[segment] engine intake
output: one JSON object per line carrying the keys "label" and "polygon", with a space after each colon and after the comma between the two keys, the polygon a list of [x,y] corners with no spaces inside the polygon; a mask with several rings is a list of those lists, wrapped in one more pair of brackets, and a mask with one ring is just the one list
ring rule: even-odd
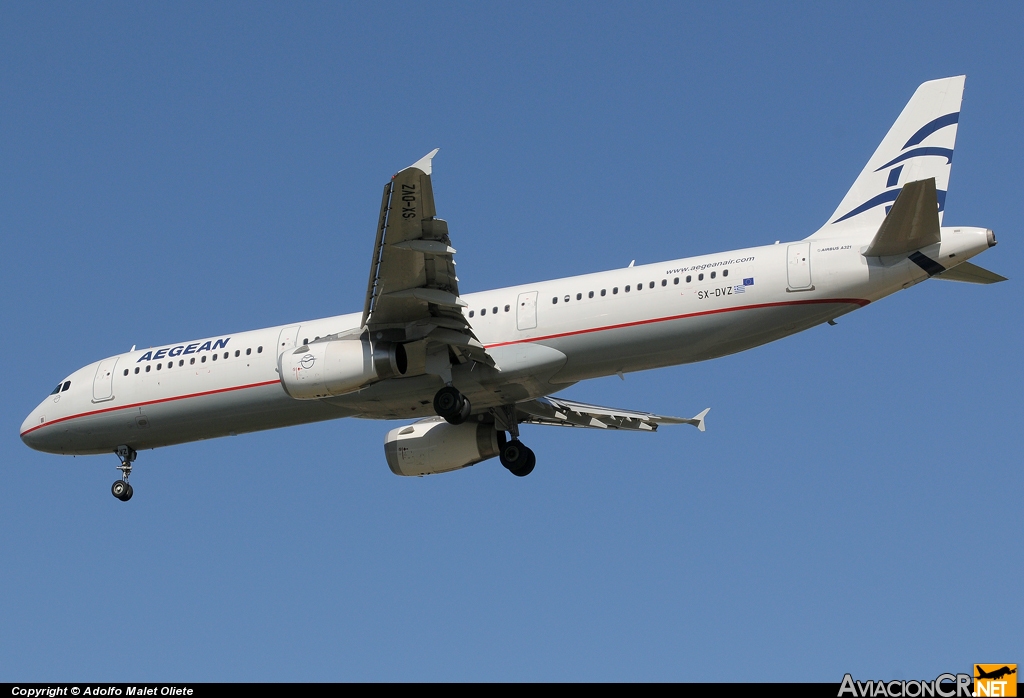
{"label": "engine intake", "polygon": [[317,399],[350,393],[378,380],[405,375],[408,367],[407,356],[403,345],[384,343],[372,344],[364,339],[350,339],[314,343],[279,355],[278,364],[281,382],[286,392],[295,399]]}
{"label": "engine intake", "polygon": [[498,433],[491,424],[477,423],[449,424],[440,417],[432,417],[407,426],[391,430],[385,437],[385,455],[391,471],[397,475],[414,476],[441,473],[463,468],[499,455]]}

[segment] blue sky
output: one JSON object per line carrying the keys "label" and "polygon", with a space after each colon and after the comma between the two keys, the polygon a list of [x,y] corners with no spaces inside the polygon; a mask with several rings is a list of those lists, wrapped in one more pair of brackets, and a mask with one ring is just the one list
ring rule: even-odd
{"label": "blue sky", "polygon": [[[4,327],[0,459],[0,680],[840,680],[846,671],[860,678],[929,678],[979,662],[1023,662],[1019,496],[1022,488],[1021,303],[1022,9],[1013,3],[587,4],[5,4],[0,23],[0,307]],[[80,366],[124,350],[357,310],[362,304],[381,188],[391,174],[439,146],[433,182],[439,214],[450,222],[463,290],[469,291],[804,237],[829,216],[919,82],[960,73],[968,74],[945,223],[992,227],[1001,244],[975,261],[1012,279],[991,288],[932,281],[798,336],[722,360],[576,385],[565,397],[686,416],[711,405],[707,433],[669,427],[653,435],[526,427],[523,438],[539,455],[535,473],[520,481],[492,461],[458,473],[422,479],[394,477],[382,457],[386,423],[344,420],[140,453],[128,506],[110,497],[116,457],[66,458],[32,452],[16,437],[21,421],[59,379]]]}

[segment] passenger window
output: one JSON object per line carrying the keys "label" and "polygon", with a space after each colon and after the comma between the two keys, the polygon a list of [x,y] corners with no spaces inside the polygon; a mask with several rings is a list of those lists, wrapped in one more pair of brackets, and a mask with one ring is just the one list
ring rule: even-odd
{"label": "passenger window", "polygon": [[558,300],[557,296],[552,298],[552,303],[555,304],[557,304]]}
{"label": "passenger window", "polygon": [[506,312],[506,313],[510,311],[510,305],[505,305],[504,308],[504,312]]}
{"label": "passenger window", "polygon": [[304,338],[302,343],[304,346],[309,344],[308,338]]}
{"label": "passenger window", "polygon": [[137,374],[140,372],[139,366],[134,369],[134,373]]}
{"label": "passenger window", "polygon": [[475,311],[471,311],[473,310],[469,311],[469,316],[470,318],[474,317]]}
{"label": "passenger window", "polygon": [[496,306],[492,308],[492,312],[493,314],[497,314],[498,310],[498,307]]}
{"label": "passenger window", "polygon": [[628,286],[625,286],[624,292],[628,293],[629,291],[630,293],[630,285],[626,285]]}
{"label": "passenger window", "polygon": [[576,299],[579,300],[583,299],[582,298],[582,293],[577,293]]}
{"label": "passenger window", "polygon": [[661,283],[662,287],[668,286],[667,285],[667,281],[666,279],[662,279]]}
{"label": "passenger window", "polygon": [[123,375],[128,377],[129,371],[128,369],[124,369]]}
{"label": "passenger window", "polygon": [[679,277],[675,277],[674,280],[674,285],[678,285],[680,282],[680,281]]}
{"label": "passenger window", "polygon": [[159,362],[156,367],[157,370],[161,370],[162,366],[161,362],[160,364]]}
{"label": "passenger window", "polygon": [[638,291],[643,289],[644,285],[642,282],[636,286]]}
{"label": "passenger window", "polygon": [[480,311],[481,316],[485,316],[487,312],[487,311],[485,308]]}
{"label": "passenger window", "polygon": [[613,295],[618,293],[618,287],[613,287],[612,291]]}
{"label": "passenger window", "polygon": [[602,289],[600,293],[600,294],[602,297],[606,295],[606,290],[604,289]]}
{"label": "passenger window", "polygon": [[206,355],[203,355],[201,358],[201,363],[205,363],[207,359]]}
{"label": "passenger window", "polygon": [[240,356],[240,352],[241,351],[237,350],[235,352],[235,357],[239,357]]}
{"label": "passenger window", "polygon": [[146,364],[145,370],[146,372],[150,372],[151,370],[151,365]]}
{"label": "passenger window", "polygon": [[702,273],[701,272],[698,276],[698,281],[702,281],[704,277],[704,274]]}
{"label": "passenger window", "polygon": [[257,353],[262,353],[263,349],[262,345],[261,347],[260,345],[257,350]]}
{"label": "passenger window", "polygon": [[179,367],[183,366],[184,364],[184,360],[182,359],[180,360],[179,361]]}
{"label": "passenger window", "polygon": [[594,291],[590,291],[588,294],[588,298],[593,298],[594,296]]}
{"label": "passenger window", "polygon": [[[649,288],[652,288],[652,290],[655,286],[655,284],[652,280],[649,284]],[[665,284],[664,280],[662,284],[664,286]]]}
{"label": "passenger window", "polygon": [[172,360],[167,363],[167,368],[170,369],[174,365]]}
{"label": "passenger window", "polygon": [[710,275],[710,278],[713,279],[716,277],[716,272],[712,271]]}
{"label": "passenger window", "polygon": [[213,354],[212,356],[212,360],[215,361],[218,359],[218,355],[217,354]]}
{"label": "passenger window", "polygon": [[568,295],[567,294],[564,298],[564,302],[569,302],[570,300],[570,296]]}
{"label": "passenger window", "polygon": [[692,278],[690,275],[687,275],[686,280],[687,283],[690,283]]}
{"label": "passenger window", "polygon": [[223,357],[225,360],[229,358],[229,352],[224,352]]}
{"label": "passenger window", "polygon": [[726,270],[723,270],[723,277],[727,277],[728,275],[728,269],[724,269]]}
{"label": "passenger window", "polygon": [[246,354],[247,356],[251,355],[251,348],[247,348],[246,350]]}
{"label": "passenger window", "polygon": [[193,358],[190,358],[190,365],[194,365],[195,363],[195,357],[191,357]]}

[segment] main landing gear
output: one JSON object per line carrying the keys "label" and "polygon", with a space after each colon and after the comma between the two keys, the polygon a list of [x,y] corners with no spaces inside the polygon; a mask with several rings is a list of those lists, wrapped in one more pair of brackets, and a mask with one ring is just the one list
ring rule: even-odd
{"label": "main landing gear", "polygon": [[[518,420],[515,405],[505,405],[500,408],[492,409],[498,429],[499,451],[499,459],[502,465],[514,475],[524,477],[532,473],[536,464],[536,458],[534,452],[519,441]],[[506,429],[512,439],[506,440],[505,433]]]}
{"label": "main landing gear", "polygon": [[131,499],[133,495],[133,489],[128,480],[132,469],[132,463],[136,458],[137,454],[135,450],[130,447],[125,445],[120,445],[114,451],[121,461],[121,465],[116,468],[122,472],[122,476],[120,480],[115,481],[111,487],[111,491],[114,497],[125,502]]}
{"label": "main landing gear", "polygon": [[455,425],[461,424],[469,418],[472,408],[470,401],[453,386],[445,386],[436,393],[433,402],[435,413],[443,418],[449,423]]}
{"label": "main landing gear", "polygon": [[536,457],[532,450],[520,442],[517,437],[500,445],[499,459],[502,465],[514,475],[520,477],[524,477],[532,473],[536,464]]}

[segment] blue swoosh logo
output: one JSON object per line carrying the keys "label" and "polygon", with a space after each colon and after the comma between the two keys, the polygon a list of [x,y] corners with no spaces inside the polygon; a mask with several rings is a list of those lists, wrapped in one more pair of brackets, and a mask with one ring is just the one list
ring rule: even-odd
{"label": "blue swoosh logo", "polygon": [[[895,201],[899,194],[902,188],[886,191],[872,198],[834,221],[833,224],[840,222],[878,206],[886,203]],[[937,190],[938,211],[944,211],[944,203],[946,195],[946,191],[942,190]]]}
{"label": "blue swoosh logo", "polygon": [[893,165],[911,158],[923,156],[938,156],[947,158],[947,164],[950,164],[953,156],[953,150],[948,148],[934,147],[920,147],[903,153],[892,160],[876,169],[875,173]]}
{"label": "blue swoosh logo", "polygon": [[928,136],[942,128],[954,124],[958,123],[959,111],[939,117],[930,122],[917,131],[906,143],[903,147],[903,149],[919,144]]}

